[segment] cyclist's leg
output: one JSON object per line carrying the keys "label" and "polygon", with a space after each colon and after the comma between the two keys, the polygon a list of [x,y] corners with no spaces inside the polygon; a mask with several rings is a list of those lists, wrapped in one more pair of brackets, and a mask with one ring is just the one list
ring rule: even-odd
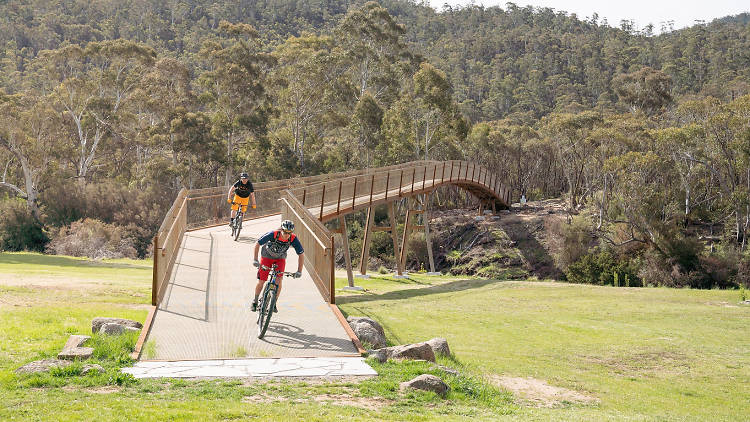
{"label": "cyclist's leg", "polygon": [[238,196],[235,194],[232,200],[231,211],[231,219],[234,219],[236,215],[238,208],[239,210]]}
{"label": "cyclist's leg", "polygon": [[276,262],[279,273],[276,279],[278,286],[276,295],[276,299],[277,303],[278,303],[282,287],[283,277],[284,277],[283,273],[285,269],[285,259],[278,259],[280,260],[276,260]]}
{"label": "cyclist's leg", "polygon": [[[259,268],[257,274],[258,281],[255,288],[254,299],[256,303],[262,290],[264,283],[268,280],[269,272],[271,270]],[[271,258],[261,257],[260,262],[261,266],[265,266],[271,268],[273,261]]]}
{"label": "cyclist's leg", "polygon": [[242,198],[235,195],[235,197],[234,202],[238,204],[238,210],[240,205],[241,207],[242,205],[242,212],[246,214],[248,204],[249,202],[249,197],[247,198]]}

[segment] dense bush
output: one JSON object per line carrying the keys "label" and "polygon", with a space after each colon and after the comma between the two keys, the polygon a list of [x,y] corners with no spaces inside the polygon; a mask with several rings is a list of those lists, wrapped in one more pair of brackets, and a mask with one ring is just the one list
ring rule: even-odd
{"label": "dense bush", "polygon": [[584,256],[592,245],[593,239],[592,233],[593,228],[589,219],[583,216],[575,216],[569,224],[560,221],[550,225],[550,229],[554,234],[553,238],[560,244],[555,245],[554,249],[559,251],[555,257],[556,263],[558,267],[564,270]]}
{"label": "dense bush", "polygon": [[684,252],[675,256],[666,256],[653,250],[645,254],[639,273],[645,285],[682,288],[687,287],[705,289],[717,287],[722,288],[735,287],[738,274],[738,261],[730,257],[725,257],[717,255],[694,255],[691,261],[686,261],[689,252]]}
{"label": "dense bush", "polygon": [[56,254],[93,258],[97,259],[106,258],[137,258],[137,252],[134,246],[134,239],[128,236],[127,231],[122,227],[87,218],[72,223],[68,226],[61,228],[49,244],[48,250]]}
{"label": "dense bush", "polygon": [[607,250],[596,249],[593,253],[586,254],[568,267],[565,273],[568,281],[574,283],[606,285],[610,285],[622,287],[637,287],[642,285],[635,266],[629,261],[623,258],[619,258],[614,254]]}
{"label": "dense bush", "polygon": [[42,227],[33,217],[27,209],[25,204],[22,200],[9,199],[4,200],[0,200],[0,251],[43,251],[49,240]]}
{"label": "dense bush", "polygon": [[60,183],[45,190],[41,198],[45,216],[44,221],[47,226],[55,229],[67,226],[76,221],[87,218],[94,219],[109,224],[114,224],[124,229],[127,237],[131,238],[139,257],[148,256],[151,241],[174,197],[175,193],[153,189],[139,190],[111,184],[89,184],[84,187],[68,183]]}

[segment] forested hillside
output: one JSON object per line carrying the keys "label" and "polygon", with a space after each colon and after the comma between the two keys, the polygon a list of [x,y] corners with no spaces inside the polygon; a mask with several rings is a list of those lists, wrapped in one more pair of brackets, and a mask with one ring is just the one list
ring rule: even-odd
{"label": "forested hillside", "polygon": [[[564,235],[574,253],[558,261],[562,270],[583,268],[597,281],[601,272],[621,271],[650,283],[693,286],[732,285],[750,276],[745,251],[750,212],[750,18],[745,14],[654,36],[652,27],[637,32],[628,21],[613,26],[594,17],[584,19],[547,9],[472,6],[439,11],[405,0],[361,1],[290,0],[249,1],[155,0],[44,1],[20,0],[0,4],[0,198],[0,249],[35,249],[87,255],[147,255],[150,238],[178,189],[227,184],[244,168],[258,181],[424,159],[473,159],[499,173],[517,197],[541,198],[565,196],[571,218]],[[441,203],[457,201],[456,192],[442,192]]]}

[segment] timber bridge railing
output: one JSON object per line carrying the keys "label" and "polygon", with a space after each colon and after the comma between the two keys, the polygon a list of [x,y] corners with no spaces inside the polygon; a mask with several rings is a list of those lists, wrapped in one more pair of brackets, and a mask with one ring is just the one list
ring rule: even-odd
{"label": "timber bridge railing", "polygon": [[[428,193],[443,185],[455,185],[470,192],[480,200],[481,205],[493,208],[507,207],[510,202],[510,193],[495,176],[482,167],[466,161],[417,161],[393,166],[275,181],[254,183],[257,209],[248,209],[247,219],[281,214],[282,218],[294,221],[297,235],[305,248],[305,266],[325,300],[332,305],[335,301],[335,257],[334,232],[346,232],[344,215],[368,208],[367,236],[372,230],[373,206],[389,203],[391,226],[384,229],[391,231],[395,251],[399,256],[393,211],[393,201]],[[227,224],[229,208],[225,200],[229,186],[219,187],[180,191],[153,240],[154,259],[152,293],[152,305],[158,307],[165,292],[186,231]],[[426,211],[408,210],[402,246],[406,245],[408,231],[425,226],[409,225],[410,212],[421,213]],[[347,236],[343,235],[347,265],[351,281],[351,268]],[[339,218],[339,229],[331,231],[324,223]],[[405,248],[402,247],[398,260],[399,274],[404,261]],[[369,253],[363,248],[363,257]],[[369,242],[365,242],[365,248],[369,247]]]}

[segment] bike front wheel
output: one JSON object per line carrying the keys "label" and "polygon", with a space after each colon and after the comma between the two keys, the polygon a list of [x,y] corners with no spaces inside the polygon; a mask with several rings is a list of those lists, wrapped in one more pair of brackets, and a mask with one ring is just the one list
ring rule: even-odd
{"label": "bike front wheel", "polygon": [[235,228],[233,232],[234,240],[237,241],[239,237],[242,226],[242,220],[243,216],[242,214],[238,214],[238,215],[235,222]]}
{"label": "bike front wheel", "polygon": [[262,301],[259,308],[258,329],[258,338],[262,339],[267,331],[276,301],[276,290],[268,288],[264,293]]}

